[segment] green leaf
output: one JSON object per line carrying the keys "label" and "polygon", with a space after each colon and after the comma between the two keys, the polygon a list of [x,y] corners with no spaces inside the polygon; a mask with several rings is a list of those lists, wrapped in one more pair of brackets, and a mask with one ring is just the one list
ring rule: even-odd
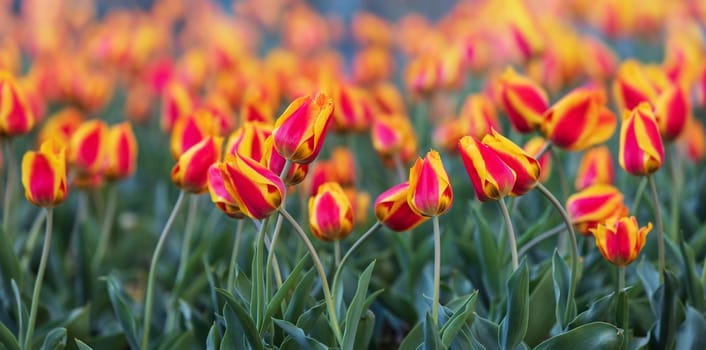
{"label": "green leaf", "polygon": [[655,292],[660,285],[659,278],[659,274],[649,261],[643,256],[637,266],[637,274],[641,281],[646,293],[649,298],[652,298]]}
{"label": "green leaf", "polygon": [[66,328],[60,327],[61,328],[56,328],[50,331],[47,335],[41,347],[41,350],[58,350],[66,348],[67,338],[67,332]]}
{"label": "green leaf", "polygon": [[267,305],[264,320],[260,334],[264,336],[264,332],[268,327],[271,319],[280,308],[282,302],[289,292],[295,285],[298,280],[298,277],[306,265],[309,260],[309,256],[303,256],[279,289],[277,291]]}
{"label": "green leaf", "polygon": [[505,317],[501,325],[499,342],[502,350],[508,350],[515,349],[522,341],[526,333],[529,317],[529,271],[525,259],[511,275],[507,282],[507,305]]}
{"label": "green leaf", "polygon": [[688,297],[696,309],[702,312],[706,309],[706,301],[704,298],[704,287],[700,280],[696,270],[693,250],[682,240],[680,246],[684,274],[684,278]]}
{"label": "green leaf", "polygon": [[[238,322],[242,328],[248,341],[253,348],[258,350],[263,349],[262,339],[260,337],[254,322],[243,305],[239,302],[227,291],[218,287],[216,290],[220,295],[226,299],[227,307],[232,313],[224,313],[227,323],[232,325]],[[232,318],[233,313],[238,318]]]}
{"label": "green leaf", "polygon": [[577,328],[582,325],[601,320],[607,319],[609,314],[610,308],[614,293],[602,297],[592,303],[587,310],[578,315],[569,325],[569,329]]}
{"label": "green leaf", "polygon": [[322,301],[309,309],[303,313],[298,317],[296,325],[307,333],[311,333],[317,322],[321,319],[324,312],[326,308],[326,303]]}
{"label": "green leaf", "polygon": [[595,322],[586,324],[569,331],[553,337],[539,344],[534,350],[564,350],[568,349],[575,350],[590,350],[599,349],[603,350],[616,349],[620,348],[623,341],[623,331],[610,324],[601,322]]}
{"label": "green leaf", "polygon": [[424,330],[423,326],[424,322],[420,322],[415,325],[405,337],[400,344],[399,350],[416,350],[424,341]]}
{"label": "green leaf", "polygon": [[18,332],[19,343],[25,344],[26,330],[25,326],[29,317],[26,306],[22,299],[20,291],[18,286],[14,278],[11,282],[12,286],[12,289],[17,307],[17,311],[19,319],[17,321],[19,329]]}
{"label": "green leaf", "polygon": [[686,313],[686,318],[680,327],[677,334],[676,349],[688,349],[697,350],[706,349],[706,320],[703,315],[693,307],[687,306]]}
{"label": "green leaf", "polygon": [[441,338],[440,338],[438,325],[433,320],[430,313],[427,313],[424,324],[424,350],[439,350],[444,349]]}
{"label": "green leaf", "polygon": [[478,295],[478,291],[473,291],[466,299],[462,307],[450,317],[448,321],[443,326],[440,331],[442,342],[445,347],[449,346],[462,328],[464,325],[470,325],[473,319],[473,316]]}
{"label": "green leaf", "polygon": [[81,350],[92,350],[94,349],[82,341],[76,338],[74,338],[74,340],[78,349]]}
{"label": "green leaf", "polygon": [[291,323],[297,321],[298,318],[303,312],[307,302],[310,298],[311,289],[315,281],[316,273],[312,267],[304,276],[297,285],[287,307],[284,319]]}
{"label": "green leaf", "polygon": [[[238,349],[243,347],[246,343],[242,336],[244,335],[243,327],[238,320],[238,317],[229,305],[225,305],[223,311],[223,315],[225,322],[225,330],[223,339],[220,345],[220,350]],[[252,347],[248,347],[248,349],[252,349]]]}
{"label": "green leaf", "polygon": [[358,336],[355,343],[354,350],[367,350],[370,346],[370,342],[372,338],[375,324],[375,317],[374,313],[370,310],[366,310],[364,315],[360,319],[358,331]]}
{"label": "green leaf", "polygon": [[559,254],[558,250],[555,248],[552,260],[552,271],[555,300],[555,315],[561,329],[565,329],[570,321],[575,317],[576,311],[575,301],[574,301],[573,297],[569,298],[569,293],[572,275],[569,268],[564,260]]}
{"label": "green leaf", "polygon": [[346,313],[345,328],[342,341],[342,350],[352,350],[354,346],[359,322],[364,311],[369,283],[375,264],[375,260],[368,265],[359,278],[356,292]]}
{"label": "green leaf", "polygon": [[209,350],[215,350],[219,349],[220,343],[220,339],[219,334],[216,323],[214,322],[210,328],[206,339],[206,349]]}
{"label": "green leaf", "polygon": [[136,335],[136,321],[130,308],[124,299],[120,282],[114,276],[110,276],[104,279],[107,283],[109,296],[114,312],[131,348],[138,349],[140,343]]}
{"label": "green leaf", "polygon": [[529,317],[528,328],[524,340],[529,346],[535,346],[548,337],[551,329],[556,322],[555,314],[547,311],[555,309],[555,303],[553,285],[552,270],[547,266],[539,279],[535,284],[530,294],[529,300]]}
{"label": "green leaf", "polygon": [[11,294],[9,289],[12,280],[20,281],[22,276],[19,261],[13,249],[13,245],[8,236],[1,227],[0,229],[0,274],[3,278],[2,282],[7,290],[7,294]]}
{"label": "green leaf", "polygon": [[650,344],[654,349],[671,349],[674,345],[677,323],[678,291],[677,278],[670,272],[665,270],[664,277],[664,283],[658,288],[653,297],[652,302],[657,311],[657,321],[656,326],[651,333]]}
{"label": "green leaf", "polygon": [[278,319],[274,319],[273,321],[276,325],[282,329],[303,349],[318,349],[325,350],[329,349],[328,347],[316,340],[307,336],[302,329],[287,321]]}
{"label": "green leaf", "polygon": [[478,225],[474,232],[475,240],[478,245],[478,252],[481,258],[481,268],[484,272],[482,276],[485,286],[487,294],[492,297],[500,295],[502,288],[502,278],[503,274],[502,263],[503,252],[498,247],[497,240],[482,214],[476,206],[471,206],[474,215]]}
{"label": "green leaf", "polygon": [[158,350],[187,350],[192,348],[194,344],[194,335],[193,330],[183,332],[181,331],[176,331],[168,335],[166,339],[161,342]]}
{"label": "green leaf", "polygon": [[0,321],[0,343],[8,349],[6,350],[19,350],[20,346],[17,340],[10,330]]}

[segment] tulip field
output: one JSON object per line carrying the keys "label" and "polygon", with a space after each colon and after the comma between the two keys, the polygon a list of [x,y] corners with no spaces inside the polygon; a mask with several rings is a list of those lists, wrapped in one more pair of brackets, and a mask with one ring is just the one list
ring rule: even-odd
{"label": "tulip field", "polygon": [[479,350],[706,349],[706,2],[701,0],[647,1],[578,0],[372,1],[239,0],[235,1],[163,0],[139,1],[67,0],[0,1],[0,350],[67,349],[87,350],[276,349],[475,349]]}

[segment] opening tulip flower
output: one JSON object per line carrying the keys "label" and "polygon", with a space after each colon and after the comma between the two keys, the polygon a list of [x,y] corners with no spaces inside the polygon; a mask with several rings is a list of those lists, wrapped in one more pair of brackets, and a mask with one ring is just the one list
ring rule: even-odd
{"label": "opening tulip flower", "polygon": [[11,137],[26,134],[31,130],[35,124],[35,117],[31,108],[27,102],[21,87],[9,73],[0,71],[0,136],[7,136]]}
{"label": "opening tulip flower", "polygon": [[448,175],[444,167],[438,152],[432,150],[427,153],[424,159],[418,158],[409,173],[409,186],[408,199],[409,205],[414,211],[420,215],[431,217],[442,215],[451,207],[453,200],[453,193]]}
{"label": "opening tulip flower", "polygon": [[180,188],[185,191],[193,193],[201,193],[207,190],[207,184],[208,170],[211,165],[220,160],[221,152],[222,138],[209,136],[204,139],[190,148],[183,154],[179,158],[171,173],[172,181]]}
{"label": "opening tulip flower", "polygon": [[340,185],[335,182],[327,182],[320,186],[317,194],[309,199],[309,220],[311,230],[314,236],[324,241],[337,241],[346,238],[352,231],[354,223],[354,217],[352,205],[348,197]]}
{"label": "opening tulip flower", "polygon": [[52,208],[64,201],[68,192],[65,149],[52,140],[48,140],[41,145],[38,152],[33,151],[29,151],[23,156],[22,163],[22,183],[25,190],[25,197],[33,204],[40,207]]}
{"label": "opening tulip flower", "polygon": [[216,206],[219,209],[232,218],[240,219],[245,217],[245,216],[240,209],[235,199],[226,188],[222,167],[218,166],[222,163],[215,163],[209,167],[207,177],[209,194],[212,201]]}
{"label": "opening tulip flower", "polygon": [[517,73],[512,68],[508,68],[500,78],[500,103],[508,117],[513,128],[519,132],[526,133],[533,131],[542,123],[543,115],[547,108],[549,101],[546,93],[542,87],[528,78]]}
{"label": "opening tulip flower", "polygon": [[295,163],[307,164],[313,161],[318,155],[324,142],[332,117],[334,106],[333,99],[321,92],[314,95],[301,97],[292,102],[277,120],[272,134],[277,152],[285,158]]}
{"label": "opening tulip flower", "polygon": [[569,197],[566,205],[568,214],[578,231],[585,235],[589,234],[591,229],[595,228],[599,223],[627,215],[628,209],[624,203],[624,196],[618,189],[610,185],[600,184],[595,184]]}
{"label": "opening tulip flower", "polygon": [[540,166],[539,162],[510,140],[506,138],[496,131],[492,129],[491,134],[486,135],[481,142],[491,148],[499,157],[515,174],[515,183],[509,195],[518,196],[523,195],[532,189],[538,183],[540,176]]}
{"label": "opening tulip flower", "polygon": [[626,113],[621,126],[619,154],[619,161],[622,168],[629,173],[633,175],[640,176],[649,175],[655,172],[661,167],[664,155],[664,148],[652,107],[647,102],[643,102],[631,111]]}
{"label": "opening tulip flower", "polygon": [[516,179],[516,174],[499,156],[493,149],[470,136],[465,136],[458,143],[459,152],[474,189],[476,196],[479,201],[497,200],[509,194],[513,189]]}
{"label": "opening tulip flower", "polygon": [[407,200],[409,189],[409,182],[404,182],[393,187],[387,190],[378,196],[374,203],[375,215],[380,222],[390,229],[397,232],[402,232],[410,230],[420,225],[430,218],[417,214],[409,205]]}
{"label": "opening tulip flower", "polygon": [[623,267],[628,265],[637,258],[645,244],[647,234],[652,230],[652,223],[648,223],[646,227],[639,227],[635,216],[623,217],[619,219],[600,224],[595,228],[590,231],[595,238],[596,245],[605,259],[611,263],[618,266]]}

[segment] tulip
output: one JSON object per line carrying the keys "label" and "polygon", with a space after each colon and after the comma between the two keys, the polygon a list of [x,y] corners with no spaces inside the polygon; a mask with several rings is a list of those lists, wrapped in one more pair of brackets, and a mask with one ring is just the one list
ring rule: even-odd
{"label": "tulip", "polygon": [[231,133],[226,144],[226,152],[230,154],[237,154],[251,158],[256,161],[259,162],[263,160],[263,156],[266,151],[265,141],[270,137],[272,129],[269,125],[258,122],[247,122]]}
{"label": "tulip", "polygon": [[211,200],[217,207],[227,215],[233,218],[240,219],[245,217],[245,216],[240,209],[236,201],[228,191],[225,185],[225,177],[219,163],[214,163],[208,168],[207,184]]}
{"label": "tulip", "polygon": [[318,155],[324,142],[334,108],[332,99],[321,92],[312,97],[308,96],[301,97],[292,102],[277,120],[272,134],[277,152],[285,158],[293,162],[304,164],[312,162]]}
{"label": "tulip", "polygon": [[25,97],[24,92],[20,86],[10,74],[6,72],[0,71],[0,137],[11,137],[26,134],[35,126],[35,117],[32,110]]}
{"label": "tulip", "polygon": [[510,122],[514,129],[522,133],[526,133],[534,130],[541,124],[543,119],[542,115],[546,110],[548,106],[548,98],[546,93],[539,85],[527,78],[516,73],[512,68],[508,68],[500,78],[499,85],[500,83],[500,103],[508,117]]}
{"label": "tulip", "polygon": [[184,153],[193,146],[209,136],[219,136],[221,130],[216,118],[211,111],[204,109],[198,109],[187,116],[182,118],[175,122],[171,130],[170,145],[172,155],[176,160]]}
{"label": "tulip", "polygon": [[333,113],[333,130],[340,133],[349,132],[364,132],[369,129],[373,118],[373,106],[365,90],[352,86],[341,85],[334,89],[335,92],[333,96],[336,107]]}
{"label": "tulip", "polygon": [[512,169],[516,176],[514,185],[509,195],[518,196],[523,195],[533,188],[538,182],[540,175],[540,166],[539,162],[510,140],[506,138],[496,131],[491,129],[491,134],[487,135],[483,138],[482,143],[492,149],[507,166]]}
{"label": "tulip", "polygon": [[595,184],[601,184],[612,185],[614,182],[614,169],[613,162],[610,150],[607,146],[599,146],[586,151],[580,163],[577,173],[575,183],[575,187],[577,190],[581,190]]}
{"label": "tulip", "polygon": [[543,134],[558,147],[573,151],[581,150],[606,141],[611,137],[616,127],[617,122],[615,116],[603,104],[604,98],[599,91],[594,88],[578,88],[569,93],[551,107],[544,115],[544,120],[541,126]]}
{"label": "tulip", "polygon": [[65,149],[51,139],[44,142],[40,147],[39,152],[29,151],[23,156],[22,163],[22,183],[25,190],[25,197],[33,204],[40,207],[52,208],[64,201],[68,192]]}
{"label": "tulip", "polygon": [[105,123],[101,120],[94,119],[85,122],[79,126],[70,139],[67,152],[67,159],[70,165],[78,171],[81,176],[89,176],[103,173],[105,163],[107,127]]}
{"label": "tulip", "polygon": [[108,129],[106,143],[106,147],[108,163],[105,172],[107,179],[122,179],[131,176],[135,171],[137,159],[137,154],[138,150],[137,143],[131,124],[127,122],[123,122]]}
{"label": "tulip", "polygon": [[39,132],[38,139],[40,144],[50,139],[54,139],[60,146],[68,145],[70,139],[73,134],[79,127],[83,123],[84,119],[83,114],[76,108],[68,107],[57,112],[46,120]]}
{"label": "tulip", "polygon": [[389,189],[378,196],[374,203],[375,215],[380,222],[393,231],[400,232],[411,230],[428,220],[428,217],[417,214],[410,206],[407,200],[409,189],[409,182],[404,182]]}
{"label": "tulip", "polygon": [[628,209],[625,205],[623,194],[616,188],[610,185],[600,184],[595,184],[572,195],[568,198],[566,206],[568,214],[578,231],[585,235],[589,234],[591,229],[595,228],[600,223],[612,219],[627,215]]}
{"label": "tulip", "polygon": [[385,114],[406,114],[406,109],[404,99],[398,88],[393,84],[384,82],[375,85],[371,90],[372,98],[377,106],[377,108]]}
{"label": "tulip", "polygon": [[655,100],[658,95],[656,88],[642,65],[637,61],[632,59],[628,59],[621,64],[617,71],[615,80],[613,84],[613,93],[618,105],[621,110],[631,110],[638,106],[641,102],[650,102]]}
{"label": "tulip", "polygon": [[244,215],[257,220],[266,218],[278,209],[282,203],[285,191],[284,184],[280,177],[261,164],[247,157],[228,154],[224,162],[217,163],[223,177],[225,188],[234,202]]}
{"label": "tulip", "polygon": [[335,182],[327,182],[320,187],[317,194],[309,199],[309,215],[310,227],[314,236],[324,241],[336,241],[344,239],[352,232],[354,221],[353,209],[350,201],[339,184]]}
{"label": "tulip", "polygon": [[[526,153],[530,155],[536,158],[536,157],[547,145],[548,140],[545,139],[539,136],[535,136],[526,142],[523,148]],[[539,182],[542,183],[546,182],[549,177],[551,173],[551,167],[552,163],[551,154],[545,152],[538,160],[540,167],[540,173]]]}
{"label": "tulip", "polygon": [[693,117],[689,119],[685,132],[681,135],[677,141],[678,146],[682,153],[686,155],[691,162],[697,163],[706,157],[706,130],[701,122]]}
{"label": "tulip", "polygon": [[460,118],[465,124],[463,129],[466,135],[472,136],[481,139],[486,135],[490,133],[491,129],[500,130],[500,125],[495,107],[492,101],[488,96],[481,94],[471,94],[465,101],[461,109]]}
{"label": "tulip", "polygon": [[354,55],[352,66],[354,81],[361,84],[374,84],[383,81],[388,80],[391,76],[394,70],[394,59],[391,50],[385,48],[375,47],[369,47],[361,50]]}
{"label": "tulip", "polygon": [[607,222],[599,224],[596,228],[591,230],[595,239],[596,245],[605,259],[609,262],[620,267],[625,267],[635,260],[644,246],[646,241],[646,237],[652,228],[652,222],[648,223],[646,227],[639,227],[635,216],[629,217],[622,217],[617,220]]}
{"label": "tulip", "polygon": [[173,168],[171,173],[172,181],[180,188],[185,191],[193,193],[203,193],[207,188],[207,180],[209,167],[220,159],[221,153],[222,138],[209,136],[191,147],[179,157],[176,164]]}
{"label": "tulip", "polygon": [[[273,172],[273,173],[282,175],[281,174],[287,161],[282,156],[277,153],[274,147],[274,142],[272,136],[271,136],[266,139],[264,147],[264,153],[260,162]],[[309,164],[304,164],[292,163],[288,171],[283,180],[286,185],[292,186],[301,183],[305,178],[309,170]]]}
{"label": "tulip", "polygon": [[166,87],[162,96],[161,128],[169,133],[177,121],[191,113],[194,108],[195,103],[193,98],[184,84],[173,82]]}
{"label": "tulip", "polygon": [[655,116],[659,127],[660,133],[664,141],[670,142],[676,139],[684,130],[690,115],[690,104],[687,95],[682,88],[675,84],[663,91],[654,103]]}
{"label": "tulip", "polygon": [[664,150],[661,138],[654,114],[650,105],[646,102],[640,104],[630,112],[626,112],[621,126],[619,156],[619,160],[621,167],[629,173],[636,176],[649,175],[656,171],[661,167],[664,155]]}
{"label": "tulip", "polygon": [[356,170],[355,157],[350,149],[343,147],[336,147],[331,151],[330,162],[334,177],[341,186],[346,187],[354,186],[356,182]]}
{"label": "tulip", "polygon": [[246,94],[240,109],[240,117],[241,123],[254,122],[260,122],[266,124],[270,124],[274,122],[274,110],[270,104],[255,97],[250,97],[255,94]]}
{"label": "tulip", "polygon": [[424,159],[419,157],[409,172],[409,184],[408,201],[411,208],[420,215],[432,217],[442,215],[451,207],[453,200],[453,193],[450,181],[448,175],[438,152],[431,150],[426,155]]}
{"label": "tulip", "polygon": [[440,122],[435,128],[432,135],[432,142],[435,148],[439,148],[446,152],[455,152],[458,141],[464,136],[468,134],[467,130],[467,123],[465,120],[458,118],[453,118]]}
{"label": "tulip", "polygon": [[500,157],[493,149],[470,136],[466,136],[461,139],[458,144],[459,152],[474,189],[476,196],[480,201],[497,200],[509,194],[513,189],[517,177],[515,173]]}

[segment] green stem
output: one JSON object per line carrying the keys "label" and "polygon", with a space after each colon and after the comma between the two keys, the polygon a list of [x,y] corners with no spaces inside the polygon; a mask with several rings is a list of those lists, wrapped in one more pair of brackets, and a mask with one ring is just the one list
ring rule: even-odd
{"label": "green stem", "polygon": [[551,148],[547,151],[550,152],[553,158],[553,162],[558,166],[555,167],[557,175],[562,193],[562,198],[566,198],[568,196],[569,188],[568,182],[563,168],[561,159],[557,153],[553,151],[553,148]]}
{"label": "green stem", "polygon": [[617,292],[618,300],[623,300],[623,302],[618,304],[622,308],[618,312],[618,318],[619,326],[625,331],[625,336],[622,349],[626,350],[628,349],[629,339],[630,335],[628,334],[629,324],[629,296],[625,290],[625,272],[626,268],[623,266],[618,266],[618,290]]}
{"label": "green stem", "polygon": [[648,183],[648,181],[646,178],[642,178],[639,184],[633,200],[632,205],[633,206],[630,211],[631,212],[637,214],[639,208],[640,202]]}
{"label": "green stem", "polygon": [[342,340],[342,336],[337,318],[334,301],[332,297],[331,292],[323,266],[315,249],[306,234],[301,227],[291,215],[284,208],[280,207],[279,211],[290,223],[306,246],[313,261],[322,284],[322,288],[329,315],[329,322],[335,337],[340,344]]}
{"label": "green stem", "polygon": [[439,216],[434,216],[432,220],[433,221],[434,249],[434,274],[432,308],[432,316],[434,323],[438,325],[438,312],[439,306],[440,284],[441,251],[441,239],[439,223]]}
{"label": "green stem", "polygon": [[14,237],[14,232],[11,230],[12,226],[9,222],[14,218],[11,214],[13,207],[13,201],[15,196],[14,191],[17,186],[17,161],[14,153],[14,149],[11,140],[7,139],[5,143],[7,163],[7,180],[5,189],[3,207],[4,205],[3,218],[3,230],[4,234]]}
{"label": "green stem", "polygon": [[548,151],[549,151],[552,146],[553,145],[551,141],[548,140],[540,151],[534,156],[532,157],[538,160]]}
{"label": "green stem", "polygon": [[498,202],[506,224],[506,230],[509,241],[511,252],[512,263],[513,271],[517,269],[519,265],[519,261],[518,257],[517,246],[514,230],[508,209],[502,197]]}
{"label": "green stem", "polygon": [[625,267],[621,266],[618,266],[618,293],[624,290],[625,286]]}
{"label": "green stem", "polygon": [[341,273],[346,263],[357,249],[361,245],[377,231],[383,225],[378,221],[370,227],[347,251],[337,266],[337,268],[334,274],[332,291],[335,298],[338,294],[339,285],[338,281]]}
{"label": "green stem", "polygon": [[653,176],[649,174],[648,180],[651,192],[658,235],[658,267],[660,279],[660,283],[663,282],[665,266],[665,248],[663,227],[659,199],[657,194],[657,190],[655,182]]}
{"label": "green stem", "polygon": [[341,256],[339,255],[341,254],[340,249],[341,251],[340,244],[340,240],[338,240],[334,242],[334,271],[340,263]]}
{"label": "green stem", "polygon": [[569,314],[573,308],[570,307],[575,294],[576,286],[578,282],[578,260],[579,258],[578,253],[577,236],[572,223],[570,217],[560,202],[543,184],[539,183],[538,182],[537,187],[542,193],[554,206],[561,215],[569,232],[569,237],[571,241],[572,254],[571,267],[571,279],[569,288],[569,292],[567,300],[568,305],[567,305],[565,318],[568,323]]}
{"label": "green stem", "polygon": [[189,194],[189,206],[185,226],[185,230],[183,239],[181,252],[176,280],[176,284],[180,287],[185,277],[186,269],[188,264],[194,228],[198,211],[199,197],[194,194]]}
{"label": "green stem", "polygon": [[275,255],[275,248],[279,238],[281,232],[281,228],[283,223],[283,219],[282,215],[278,215],[273,234],[271,243],[268,252],[266,263],[266,284],[267,295],[271,295],[271,287],[272,273],[275,272],[276,277],[277,288],[280,288],[282,284],[281,276],[277,263],[273,269],[273,262]]}
{"label": "green stem", "polygon": [[229,269],[228,273],[226,290],[231,291],[231,288],[234,288],[235,276],[235,272],[237,264],[237,260],[240,242],[244,225],[244,219],[240,219],[237,221],[237,225],[234,240],[231,256]]}
{"label": "green stem", "polygon": [[264,306],[266,303],[264,276],[263,270],[264,266],[263,253],[266,230],[271,217],[267,217],[261,222],[255,242],[255,254],[252,266],[254,270],[252,273],[252,292],[255,301],[254,306],[251,311],[251,315],[254,316],[258,330],[261,326],[263,321],[263,314]]}
{"label": "green stem", "polygon": [[529,250],[535,246],[556,235],[564,231],[566,226],[562,224],[551,229],[536,236],[526,243],[520,248],[518,252],[518,256],[524,256]]}
{"label": "green stem", "polygon": [[27,268],[31,258],[33,250],[36,244],[40,232],[41,226],[44,222],[46,217],[46,211],[42,210],[37,215],[32,225],[30,230],[29,237],[25,243],[24,250],[21,261],[21,266],[25,269]]}
{"label": "green stem", "polygon": [[396,154],[393,158],[398,178],[401,183],[407,181],[407,174],[405,170],[405,168],[400,155]]}
{"label": "green stem", "polygon": [[32,348],[32,336],[35,325],[43,279],[45,272],[50,249],[52,234],[53,214],[51,208],[45,208],[46,214],[45,235],[42,253],[33,291],[28,327],[25,341],[23,349],[28,350]]}
{"label": "green stem", "polygon": [[143,336],[141,346],[141,350],[147,350],[149,343],[149,335],[152,315],[153,293],[156,269],[158,260],[171,228],[179,211],[183,204],[185,192],[181,191],[169,217],[161,233],[156,247],[153,253],[148,274],[147,287],[145,297],[145,305],[143,323]]}
{"label": "green stem", "polygon": [[96,252],[92,261],[93,271],[97,272],[107,249],[108,244],[110,240],[111,230],[116,212],[117,196],[117,185],[113,183],[108,185],[108,196],[105,216],[104,216],[99,237],[99,241],[97,245]]}
{"label": "green stem", "polygon": [[680,219],[680,198],[682,187],[682,171],[679,152],[675,148],[670,161],[670,167],[673,187],[672,185],[671,214],[671,223],[669,232],[673,241],[676,241],[678,236]]}

